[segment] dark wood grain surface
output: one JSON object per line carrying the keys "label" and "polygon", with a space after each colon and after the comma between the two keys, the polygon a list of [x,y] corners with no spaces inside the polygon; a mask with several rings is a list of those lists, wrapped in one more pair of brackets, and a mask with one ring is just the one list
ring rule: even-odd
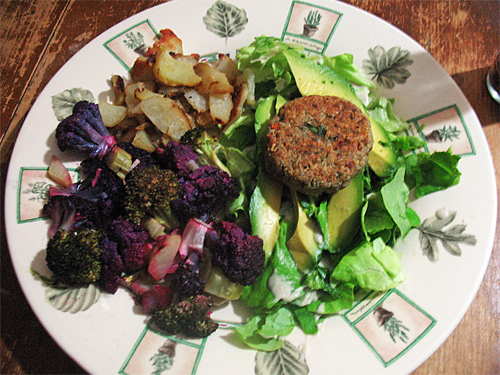
{"label": "dark wood grain surface", "polygon": [[[160,0],[137,1],[37,0],[1,0],[0,8],[1,137],[0,145],[2,199],[6,172],[11,150],[24,119],[40,92],[64,63],[95,37],[120,21],[140,11],[164,2]],[[499,106],[488,94],[485,84],[486,73],[500,47],[500,1],[477,0],[473,1],[451,0],[346,0],[351,4],[378,16],[404,31],[419,43],[445,68],[465,94],[479,117],[493,156],[497,181],[500,181],[500,121]],[[498,224],[492,256],[484,279],[477,295],[462,321],[446,341],[414,374],[500,374],[500,229]],[[12,267],[5,237],[2,203],[1,250],[1,312],[1,374],[85,374],[83,370],[57,346],[38,321],[21,291]]]}

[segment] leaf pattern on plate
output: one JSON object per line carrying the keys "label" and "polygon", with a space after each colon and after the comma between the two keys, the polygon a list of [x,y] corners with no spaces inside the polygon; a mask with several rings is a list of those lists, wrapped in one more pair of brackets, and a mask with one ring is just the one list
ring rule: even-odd
{"label": "leaf pattern on plate", "polygon": [[465,234],[466,224],[456,224],[445,230],[444,227],[452,223],[456,216],[456,212],[451,212],[441,209],[437,211],[435,216],[428,218],[422,222],[420,226],[416,228],[420,231],[419,236],[420,245],[424,255],[431,261],[436,262],[439,258],[438,240],[440,241],[445,250],[451,254],[457,256],[462,254],[459,244],[464,244],[473,246],[477,244],[476,236]]}
{"label": "leaf pattern on plate", "polygon": [[217,0],[207,11],[206,15],[203,18],[203,22],[208,30],[223,38],[227,38],[232,37],[242,32],[248,21],[245,10],[220,0]]}
{"label": "leaf pattern on plate", "polygon": [[410,52],[406,50],[402,50],[400,46],[392,47],[387,51],[381,46],[377,46],[368,50],[369,59],[362,62],[364,71],[374,79],[378,85],[390,89],[394,88],[395,84],[404,84],[411,75],[411,74],[406,68],[414,62],[410,58]]}
{"label": "leaf pattern on plate", "polygon": [[71,115],[74,105],[78,102],[84,100],[91,102],[95,102],[93,94],[89,91],[82,88],[72,88],[64,91],[56,95],[52,96],[52,108],[55,115],[58,121],[61,121],[65,118]]}
{"label": "leaf pattern on plate", "polygon": [[101,293],[98,287],[93,284],[89,284],[81,287],[69,288],[55,288],[48,285],[45,291],[45,296],[49,304],[60,311],[66,312],[75,313],[87,310],[89,308],[99,300]]}
{"label": "leaf pattern on plate", "polygon": [[255,375],[272,375],[276,374],[297,375],[304,375],[310,372],[303,354],[300,350],[289,342],[285,340],[283,347],[277,350],[269,352],[262,351],[258,351],[255,358]]}

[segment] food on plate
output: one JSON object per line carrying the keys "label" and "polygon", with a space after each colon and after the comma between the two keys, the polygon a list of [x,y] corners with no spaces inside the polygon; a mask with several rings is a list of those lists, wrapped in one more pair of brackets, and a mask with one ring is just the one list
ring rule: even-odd
{"label": "food on plate", "polygon": [[363,171],[367,164],[373,141],[368,118],[360,109],[348,101],[337,97],[312,95],[295,99],[282,106],[278,115],[272,119],[267,131],[268,143],[265,155],[265,165],[268,172],[290,187],[305,194],[318,195],[325,193],[333,193],[347,186],[354,177]]}
{"label": "food on plate", "polygon": [[91,283],[112,294],[125,287],[155,326],[168,333],[200,338],[212,334],[219,326],[210,313],[212,307],[240,299],[250,310],[250,317],[233,331],[234,337],[251,348],[268,351],[282,348],[286,336],[299,326],[307,335],[316,333],[321,320],[353,305],[355,293],[362,290],[387,291],[406,279],[400,263],[401,255],[393,250],[395,242],[421,223],[417,214],[408,206],[411,189],[417,197],[457,184],[461,176],[457,168],[459,158],[449,151],[432,154],[416,151],[424,142],[400,133],[409,126],[392,112],[392,101],[376,96],[376,87],[353,63],[352,55],[309,56],[301,46],[287,44],[274,37],[261,36],[238,52],[235,60],[220,53],[216,61],[205,61],[197,54],[184,55],[181,40],[170,30],[161,30],[161,38],[137,60],[128,77],[112,76],[114,100],[98,104],[78,100],[72,114],[61,121],[56,130],[58,152],[79,153],[81,160],[79,181],[71,182],[63,164],[55,157],[49,174],[60,187],[51,187],[43,213],[51,218],[47,263],[53,275],[41,277],[50,286],[73,289]]}

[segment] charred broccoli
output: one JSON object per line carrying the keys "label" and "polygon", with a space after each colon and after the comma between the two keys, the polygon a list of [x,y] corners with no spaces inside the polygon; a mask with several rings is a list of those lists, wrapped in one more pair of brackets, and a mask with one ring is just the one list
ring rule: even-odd
{"label": "charred broccoli", "polygon": [[197,295],[173,304],[166,309],[155,312],[152,318],[155,325],[162,330],[171,335],[177,334],[181,334],[187,337],[194,338],[203,338],[209,336],[218,328],[218,324],[211,319],[210,314],[210,309],[212,305],[210,297],[203,295]]}
{"label": "charred broccoli", "polygon": [[104,159],[109,166],[115,173],[122,178],[130,171],[132,163],[132,158],[128,153],[116,145],[116,139],[108,131],[103,122],[98,105],[87,101],[79,101],[73,108],[72,114],[60,122],[56,129],[56,138],[58,147],[61,151],[72,150],[83,152],[90,157]]}
{"label": "charred broccoli", "polygon": [[219,221],[212,224],[213,229],[209,230],[205,238],[205,247],[210,251],[212,264],[214,267],[218,267],[229,280],[244,285],[249,285],[253,284],[264,268],[265,254],[263,250],[263,240],[257,236],[252,236],[245,232],[234,223],[225,221]]}
{"label": "charred broccoli", "polygon": [[239,189],[237,181],[228,174],[215,166],[202,166],[197,169],[186,176],[179,178],[181,190],[178,198],[174,199],[171,203],[172,208],[177,217],[186,220],[193,218],[199,218],[206,221],[211,218],[216,217],[217,213],[224,209],[226,204],[239,197]]}
{"label": "charred broccoli", "polygon": [[197,127],[186,132],[180,139],[180,143],[191,146],[198,156],[198,163],[201,165],[212,165],[217,167],[230,175],[230,171],[219,157],[217,153],[220,146],[216,139],[212,138],[203,127]]}
{"label": "charred broccoli", "polygon": [[102,250],[99,243],[102,238],[101,232],[86,229],[76,232],[68,232],[61,230],[56,233],[49,241],[46,250],[46,261],[49,268],[52,272],[54,281],[64,284],[73,285],[91,283],[98,281],[101,275],[101,262]]}
{"label": "charred broccoli", "polygon": [[173,171],[166,169],[161,169],[155,165],[151,165],[147,167],[134,169],[127,175],[126,182],[126,192],[124,200],[125,209],[129,219],[139,224],[147,215],[151,216],[171,230],[178,226],[177,218],[172,214],[170,204],[173,199],[177,198],[180,190],[179,181],[177,177]]}

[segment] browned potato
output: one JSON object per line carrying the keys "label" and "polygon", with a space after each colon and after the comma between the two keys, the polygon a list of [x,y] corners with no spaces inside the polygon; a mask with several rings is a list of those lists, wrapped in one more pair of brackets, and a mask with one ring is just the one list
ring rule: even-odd
{"label": "browned potato", "polygon": [[201,82],[195,87],[202,95],[219,94],[225,94],[233,92],[233,86],[229,82],[227,76],[223,73],[218,71],[213,67],[206,63],[199,63],[194,66],[194,70],[197,75],[201,77]]}
{"label": "browned potato", "polygon": [[146,86],[143,82],[139,82],[135,91],[134,92],[135,97],[140,101],[142,101],[154,96],[158,97],[163,98],[163,95],[154,92],[148,88]]}
{"label": "browned potato", "polygon": [[156,147],[153,143],[149,135],[146,130],[140,129],[138,129],[132,141],[132,144],[136,147],[143,149],[151,153],[155,151]]}
{"label": "browned potato", "polygon": [[162,45],[159,48],[153,68],[154,77],[163,84],[169,86],[195,86],[201,82],[201,78],[194,72],[192,63],[190,61],[183,59],[175,59],[170,54],[167,47]]}
{"label": "browned potato", "polygon": [[244,105],[247,99],[249,90],[248,89],[248,83],[243,83],[235,87],[235,93],[233,96],[233,107],[231,111],[230,119],[226,125],[226,127],[230,125],[240,117],[243,112]]}
{"label": "browned potato", "polygon": [[136,60],[130,72],[131,79],[135,82],[139,82],[154,81],[155,78],[153,72],[153,62],[145,57],[140,55]]}
{"label": "browned potato", "polygon": [[141,114],[142,112],[138,105],[139,105],[140,101],[136,96],[136,91],[139,87],[143,86],[152,92],[154,90],[155,84],[154,82],[139,82],[137,83],[131,83],[125,87],[125,103],[127,107],[129,116],[136,116]]}
{"label": "browned potato", "polygon": [[115,126],[119,124],[126,118],[127,114],[127,108],[123,106],[118,106],[104,101],[99,103],[99,110],[101,114],[104,125],[109,128]]}
{"label": "browned potato", "polygon": [[177,37],[173,31],[169,29],[163,29],[159,31],[162,36],[161,39],[156,42],[153,46],[153,52],[155,53],[160,46],[175,54],[183,54],[182,41],[181,39]]}
{"label": "browned potato", "polygon": [[206,112],[208,109],[208,97],[205,95],[200,94],[198,91],[192,88],[190,88],[185,90],[184,96],[189,104],[193,107],[192,108],[198,112]]}
{"label": "browned potato", "polygon": [[211,94],[209,97],[209,103],[210,113],[213,120],[217,123],[221,124],[225,124],[229,121],[233,105],[232,97],[230,93],[224,94]]}
{"label": "browned potato", "polygon": [[218,63],[216,69],[221,72],[225,74],[231,84],[234,85],[236,78],[242,73],[238,69],[237,62],[224,54],[219,54],[219,58]]}
{"label": "browned potato", "polygon": [[187,115],[172,99],[166,98],[160,98],[156,96],[152,96],[138,104],[142,111],[157,128],[162,133],[166,134],[174,140],[178,142],[184,133],[192,128],[192,125]]}

